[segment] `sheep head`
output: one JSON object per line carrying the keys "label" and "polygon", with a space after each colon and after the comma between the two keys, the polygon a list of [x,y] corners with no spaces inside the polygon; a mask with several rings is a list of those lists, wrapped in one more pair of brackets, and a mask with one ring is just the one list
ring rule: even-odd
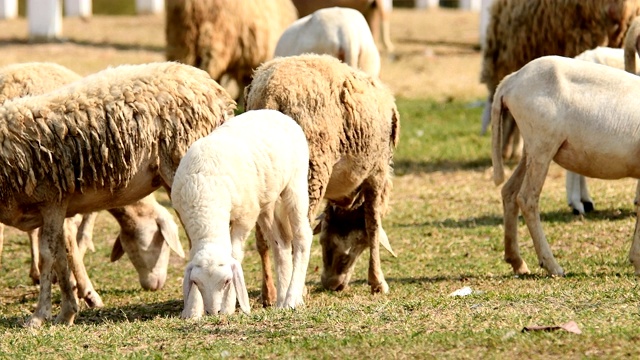
{"label": "sheep head", "polygon": [[[362,252],[371,245],[366,233],[364,207],[360,206],[349,209],[342,208],[329,203],[320,217],[320,222],[314,230],[314,234],[319,232],[323,255],[323,271],[321,277],[321,281],[324,287],[331,290],[341,291],[347,287],[354,269],[355,262]],[[383,228],[379,226],[378,233],[380,244],[394,256],[396,256],[391,248],[386,234]]]}
{"label": "sheep head", "polygon": [[111,262],[118,260],[126,252],[138,273],[140,284],[144,289],[154,291],[162,288],[166,280],[170,251],[174,250],[180,257],[185,258],[184,252],[179,240],[178,227],[170,213],[150,195],[137,203],[121,208],[109,210],[121,225],[121,231],[114,244],[111,255]]}
{"label": "sheep head", "polygon": [[250,308],[248,294],[244,280],[243,272],[240,263],[232,257],[229,250],[225,247],[209,243],[196,251],[192,259],[185,269],[183,284],[184,310],[182,314],[183,318],[199,318],[203,311],[207,314],[229,314],[234,312],[237,299],[243,312],[250,313]]}

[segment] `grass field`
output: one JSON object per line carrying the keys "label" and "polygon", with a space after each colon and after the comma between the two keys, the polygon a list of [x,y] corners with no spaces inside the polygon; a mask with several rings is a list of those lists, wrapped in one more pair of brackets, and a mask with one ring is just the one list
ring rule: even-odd
{"label": "grass field", "polygon": [[[640,354],[640,299],[638,283],[627,257],[635,222],[633,180],[588,182],[598,209],[584,218],[572,216],[564,198],[564,170],[552,165],[541,198],[542,222],[555,256],[568,274],[563,278],[549,278],[536,265],[535,253],[525,225],[521,222],[521,250],[534,275],[516,278],[503,260],[501,193],[491,180],[490,137],[478,135],[481,109],[474,105],[486,95],[478,80],[480,56],[476,47],[477,15],[453,10],[423,12],[401,9],[393,13],[393,38],[399,51],[394,58],[384,57],[382,78],[396,93],[401,119],[401,139],[395,158],[396,175],[390,213],[383,222],[398,258],[382,253],[383,269],[391,289],[388,295],[371,295],[366,280],[366,253],[359,261],[350,287],[342,292],[327,292],[320,286],[321,248],[315,240],[307,278],[309,293],[304,309],[286,312],[259,306],[260,273],[254,238],[249,238],[243,265],[253,312],[188,321],[178,318],[182,307],[181,282],[185,261],[173,256],[165,289],[157,292],[141,291],[133,266],[125,259],[109,264],[108,258],[118,227],[108,213],[100,213],[94,235],[96,251],[85,256],[86,267],[105,303],[105,309],[82,309],[73,327],[46,325],[40,329],[24,329],[20,324],[33,310],[39,290],[28,279],[29,250],[26,235],[14,229],[7,229],[0,273],[0,358],[352,358],[408,359],[421,358],[637,358]],[[83,74],[120,63],[162,60],[162,17],[93,17],[88,24],[76,19],[65,20],[66,42],[51,44],[29,44],[23,19],[0,23],[1,64],[34,60],[57,61]],[[562,324],[575,320],[582,332],[520,332],[525,326]],[[468,285],[474,292],[467,297],[449,297],[452,292]],[[59,297],[57,290],[54,295],[54,314],[58,309]],[[159,192],[160,201],[170,207],[165,193]]]}

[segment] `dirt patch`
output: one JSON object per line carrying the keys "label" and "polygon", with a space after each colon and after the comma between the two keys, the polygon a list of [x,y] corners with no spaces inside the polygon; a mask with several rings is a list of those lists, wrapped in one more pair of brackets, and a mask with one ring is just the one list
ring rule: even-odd
{"label": "dirt patch", "polygon": [[[399,97],[418,98],[429,98],[445,101],[454,99],[473,100],[486,96],[486,89],[479,83],[480,53],[478,43],[479,13],[449,9],[418,10],[412,9],[395,9],[392,13],[392,37],[396,50],[394,54],[383,54],[381,78]],[[64,41],[53,43],[31,43],[28,37],[28,24],[25,19],[7,20],[0,21],[0,26],[3,30],[0,34],[0,65],[31,61],[53,61],[68,67],[83,75],[98,71],[107,67],[127,63],[141,63],[164,60],[164,16],[95,16],[88,19],[65,18],[63,24]]]}

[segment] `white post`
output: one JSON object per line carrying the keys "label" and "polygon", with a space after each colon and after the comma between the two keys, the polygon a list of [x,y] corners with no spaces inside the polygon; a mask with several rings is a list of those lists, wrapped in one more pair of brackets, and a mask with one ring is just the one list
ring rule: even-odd
{"label": "white post", "polygon": [[62,8],[61,3],[57,0],[28,0],[26,6],[28,21],[29,34],[32,39],[42,39],[49,40],[59,38],[62,33]]}
{"label": "white post", "polygon": [[64,0],[64,12],[66,16],[74,17],[75,16],[86,17],[90,17],[92,14],[92,0]]}
{"label": "white post", "polygon": [[487,28],[489,24],[490,16],[490,8],[494,0],[482,0],[481,8],[480,13],[480,28],[479,30],[480,34],[479,39],[480,37],[480,47],[484,48],[486,37]]}
{"label": "white post", "polygon": [[459,3],[459,8],[461,9],[473,11],[480,11],[481,7],[481,0],[460,0]]}
{"label": "white post", "polygon": [[164,0],[136,0],[136,14],[156,14],[164,12]]}
{"label": "white post", "polygon": [[439,0],[415,0],[415,8],[422,9],[436,8],[439,7]]}
{"label": "white post", "polygon": [[0,0],[0,19],[13,19],[17,17],[18,13],[18,0]]}

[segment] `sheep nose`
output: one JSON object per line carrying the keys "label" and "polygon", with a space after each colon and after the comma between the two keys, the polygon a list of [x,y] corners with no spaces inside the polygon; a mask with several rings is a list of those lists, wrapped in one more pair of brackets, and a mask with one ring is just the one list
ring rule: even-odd
{"label": "sheep nose", "polygon": [[145,277],[140,277],[140,282],[143,289],[151,291],[156,291],[162,288],[164,285],[166,278],[166,277],[153,274],[149,274]]}

